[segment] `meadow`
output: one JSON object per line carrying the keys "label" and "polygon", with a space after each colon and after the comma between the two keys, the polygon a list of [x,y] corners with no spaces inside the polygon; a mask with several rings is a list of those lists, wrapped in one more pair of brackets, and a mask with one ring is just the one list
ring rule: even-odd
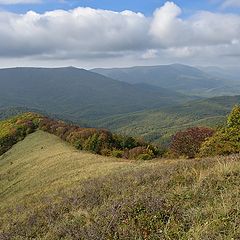
{"label": "meadow", "polygon": [[166,159],[156,159],[148,161],[127,160],[101,156],[77,150],[57,137],[42,131],[37,131],[16,144],[7,152],[0,157],[0,195],[1,199],[0,216],[0,239],[114,239],[238,239],[240,235],[239,185],[240,181],[240,155],[189,160],[183,159],[170,160]]}

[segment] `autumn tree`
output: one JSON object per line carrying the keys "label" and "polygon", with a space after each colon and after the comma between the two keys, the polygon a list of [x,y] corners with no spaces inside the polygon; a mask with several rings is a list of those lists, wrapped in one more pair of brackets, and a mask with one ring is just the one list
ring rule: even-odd
{"label": "autumn tree", "polygon": [[184,131],[181,131],[177,133],[173,136],[170,148],[171,153],[178,157],[182,156],[190,158],[194,158],[199,152],[201,145],[206,139],[210,137],[214,134],[214,130],[209,128],[203,127],[194,127],[188,129]]}

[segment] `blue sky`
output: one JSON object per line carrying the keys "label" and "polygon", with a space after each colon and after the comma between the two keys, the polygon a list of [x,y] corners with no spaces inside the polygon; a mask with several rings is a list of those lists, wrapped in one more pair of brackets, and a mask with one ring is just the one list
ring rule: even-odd
{"label": "blue sky", "polygon": [[[147,15],[151,15],[154,10],[159,7],[163,5],[166,1],[162,0],[63,0],[65,1],[57,0],[42,0],[42,3],[36,4],[13,4],[9,5],[0,3],[1,9],[13,12],[20,13],[24,13],[30,10],[33,10],[40,13],[57,9],[63,9],[67,10],[81,6],[84,7],[88,7],[104,9],[116,11],[131,10],[137,12],[141,12]],[[174,3],[178,4],[183,10],[184,15],[188,16],[193,12],[201,10],[213,11],[230,12],[239,12],[238,8],[231,7],[222,9],[221,5],[223,1],[219,0],[175,0]]]}

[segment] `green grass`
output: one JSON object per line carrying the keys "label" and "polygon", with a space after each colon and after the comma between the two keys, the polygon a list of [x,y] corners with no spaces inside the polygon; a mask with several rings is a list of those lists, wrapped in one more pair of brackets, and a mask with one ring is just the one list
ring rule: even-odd
{"label": "green grass", "polygon": [[221,240],[240,239],[240,189],[240,155],[221,158],[186,160],[176,160],[158,159],[150,161],[133,161],[104,157],[78,151],[56,137],[41,131],[38,131],[28,136],[0,157],[0,239],[11,240],[18,239],[67,239],[187,239],[217,239]]}

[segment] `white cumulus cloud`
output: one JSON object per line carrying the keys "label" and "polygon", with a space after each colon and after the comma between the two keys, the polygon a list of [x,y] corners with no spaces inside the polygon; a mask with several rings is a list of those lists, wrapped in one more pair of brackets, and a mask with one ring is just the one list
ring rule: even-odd
{"label": "white cumulus cloud", "polygon": [[222,7],[224,8],[233,7],[240,7],[240,0],[226,0],[222,3]]}
{"label": "white cumulus cloud", "polygon": [[152,16],[148,17],[140,13],[129,11],[117,12],[105,10],[79,7],[71,10],[58,10],[46,12],[41,14],[31,11],[24,14],[19,14],[7,12],[0,12],[0,59],[23,58],[29,58],[35,61],[43,59],[47,61],[69,60],[73,59],[77,61],[95,61],[96,64],[111,59],[130,59],[137,62],[142,60],[149,61],[153,59],[157,61],[165,59],[169,61],[175,62],[175,58],[184,60],[209,59],[209,55],[213,59],[218,60],[220,56],[226,56],[234,58],[236,62],[239,61],[240,49],[240,16],[236,14],[215,13],[207,11],[200,11],[188,17],[183,18],[181,8],[172,2],[166,2],[163,6],[155,10]]}
{"label": "white cumulus cloud", "polygon": [[150,32],[155,39],[155,42],[161,44],[166,47],[169,46],[201,46],[221,44],[230,44],[234,38],[240,39],[240,16],[231,14],[220,14],[203,11],[197,13],[189,18],[185,20],[181,18],[181,10],[175,3],[169,2],[162,7],[156,10],[151,24]]}
{"label": "white cumulus cloud", "polygon": [[84,54],[94,55],[95,54],[105,54],[122,51],[133,50],[144,48],[148,40],[146,33],[148,30],[148,21],[142,14],[129,11],[119,12],[115,12],[103,10],[97,10],[89,8],[78,8],[69,11],[59,10],[47,12],[43,14],[38,14],[31,11],[22,15],[10,13],[0,13],[0,34],[2,41],[0,48],[1,55],[17,54],[21,55],[36,54],[43,54],[53,56],[71,57],[71,55]]}

